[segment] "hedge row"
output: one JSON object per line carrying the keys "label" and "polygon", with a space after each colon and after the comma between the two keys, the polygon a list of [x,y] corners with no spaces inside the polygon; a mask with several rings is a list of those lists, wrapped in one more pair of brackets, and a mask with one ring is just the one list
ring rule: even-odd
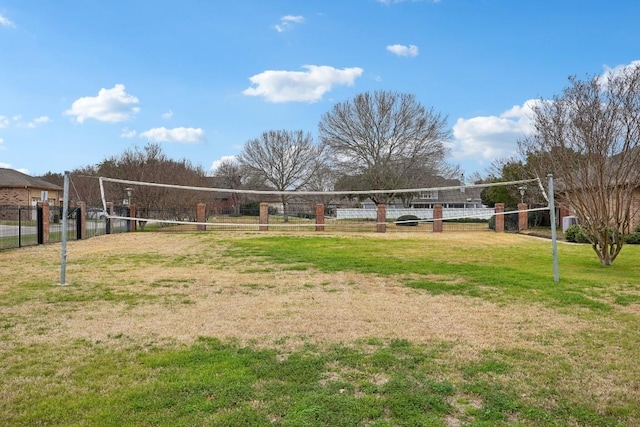
{"label": "hedge row", "polygon": [[[580,243],[591,243],[587,233],[583,228],[578,225],[574,224],[567,229],[564,234],[565,240],[569,242]],[[640,226],[638,226],[633,233],[631,233],[625,236],[625,244],[640,244]]]}

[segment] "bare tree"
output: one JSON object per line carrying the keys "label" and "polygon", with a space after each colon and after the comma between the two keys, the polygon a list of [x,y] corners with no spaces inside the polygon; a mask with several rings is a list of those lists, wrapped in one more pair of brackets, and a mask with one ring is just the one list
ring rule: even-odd
{"label": "bare tree", "polygon": [[630,232],[631,222],[637,213],[633,208],[633,197],[640,184],[640,66],[625,69],[619,73],[611,73],[605,78],[593,76],[583,80],[570,76],[568,87],[551,101],[541,101],[534,110],[533,122],[535,131],[531,137],[520,143],[525,154],[535,154],[540,173],[551,172],[557,180],[557,192],[559,200],[572,208],[579,218],[602,265],[611,265],[623,247],[624,234]]}
{"label": "bare tree", "polygon": [[[98,174],[107,177],[138,181],[203,187],[207,187],[209,183],[202,167],[193,165],[187,160],[176,161],[169,158],[164,154],[159,144],[148,144],[142,150],[137,147],[125,150],[122,154],[108,158],[98,165]],[[180,212],[189,209],[195,217],[195,207],[198,202],[203,202],[209,193],[194,191],[182,191],[161,187],[135,186],[132,197],[141,215],[146,217],[150,216],[151,211],[156,211],[155,215],[159,215],[168,218],[184,215]],[[121,184],[115,184],[109,188],[106,197],[111,200],[122,200],[127,185]]]}
{"label": "bare tree", "polygon": [[[306,189],[311,191],[326,192],[330,192],[336,190],[336,181],[337,177],[334,170],[330,168],[327,164],[323,164],[318,168],[316,172],[305,186]],[[329,194],[325,195],[313,195],[306,198],[308,201],[312,203],[312,208],[314,203],[321,203],[327,207],[333,202],[336,201],[336,196]]]}
{"label": "bare tree", "polygon": [[[243,180],[243,171],[241,165],[236,160],[228,159],[223,159],[213,172],[213,174],[216,180],[216,186],[234,190],[242,188]],[[240,214],[240,205],[242,201],[241,193],[233,192],[230,196],[233,209],[235,214]]]}
{"label": "bare tree", "polygon": [[[426,109],[415,99],[414,95],[383,91],[377,91],[372,94],[368,92],[357,95],[352,100],[336,104],[332,110],[323,116],[319,125],[319,135],[323,144],[328,147],[333,162],[341,172],[347,175],[360,177],[360,183],[366,183],[367,188],[381,190],[403,188],[416,182],[414,174],[417,169],[424,175],[438,175],[444,164],[446,150],[443,142],[450,137],[450,131],[446,129],[446,119],[432,109]],[[393,193],[370,195],[374,203],[385,203],[394,197]]]}
{"label": "bare tree", "polygon": [[[315,144],[310,134],[302,131],[271,130],[263,133],[260,137],[247,141],[242,151],[238,157],[238,162],[251,173],[260,177],[277,191],[298,190],[304,188],[318,171],[323,164],[323,149]],[[285,221],[287,220],[286,209],[289,198],[287,195],[281,195],[281,201],[284,209]]]}

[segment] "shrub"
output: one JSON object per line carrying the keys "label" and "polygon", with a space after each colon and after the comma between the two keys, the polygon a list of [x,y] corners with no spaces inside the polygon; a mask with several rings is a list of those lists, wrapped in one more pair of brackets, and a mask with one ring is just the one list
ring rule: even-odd
{"label": "shrub", "polygon": [[413,215],[403,215],[399,217],[398,217],[395,223],[396,225],[401,226],[417,226],[419,218],[417,216]]}
{"label": "shrub", "polygon": [[579,225],[575,224],[566,229],[564,234],[565,240],[569,242],[580,243],[590,243],[590,242],[584,230]]}
{"label": "shrub", "polygon": [[626,236],[625,239],[625,243],[630,244],[640,244],[640,230],[636,229],[637,231]]}

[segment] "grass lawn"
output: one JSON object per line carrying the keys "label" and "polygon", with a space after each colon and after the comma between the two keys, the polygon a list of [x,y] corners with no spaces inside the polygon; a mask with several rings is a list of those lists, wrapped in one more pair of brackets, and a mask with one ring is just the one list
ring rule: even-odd
{"label": "grass lawn", "polygon": [[0,425],[120,426],[125,425],[308,426],[640,426],[640,246],[626,246],[612,267],[602,267],[588,245],[559,244],[560,284],[553,283],[550,241],[532,237],[488,232],[362,235],[203,232],[199,233],[127,233],[69,242],[67,286],[55,286],[59,281],[59,244],[0,251]]}

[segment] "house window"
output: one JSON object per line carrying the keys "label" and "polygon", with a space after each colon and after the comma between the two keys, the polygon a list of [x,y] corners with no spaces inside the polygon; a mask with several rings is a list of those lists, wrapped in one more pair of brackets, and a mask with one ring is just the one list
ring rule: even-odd
{"label": "house window", "polygon": [[427,191],[421,191],[420,194],[420,198],[423,199],[429,199],[433,200],[438,199],[438,191],[436,190],[431,190]]}

